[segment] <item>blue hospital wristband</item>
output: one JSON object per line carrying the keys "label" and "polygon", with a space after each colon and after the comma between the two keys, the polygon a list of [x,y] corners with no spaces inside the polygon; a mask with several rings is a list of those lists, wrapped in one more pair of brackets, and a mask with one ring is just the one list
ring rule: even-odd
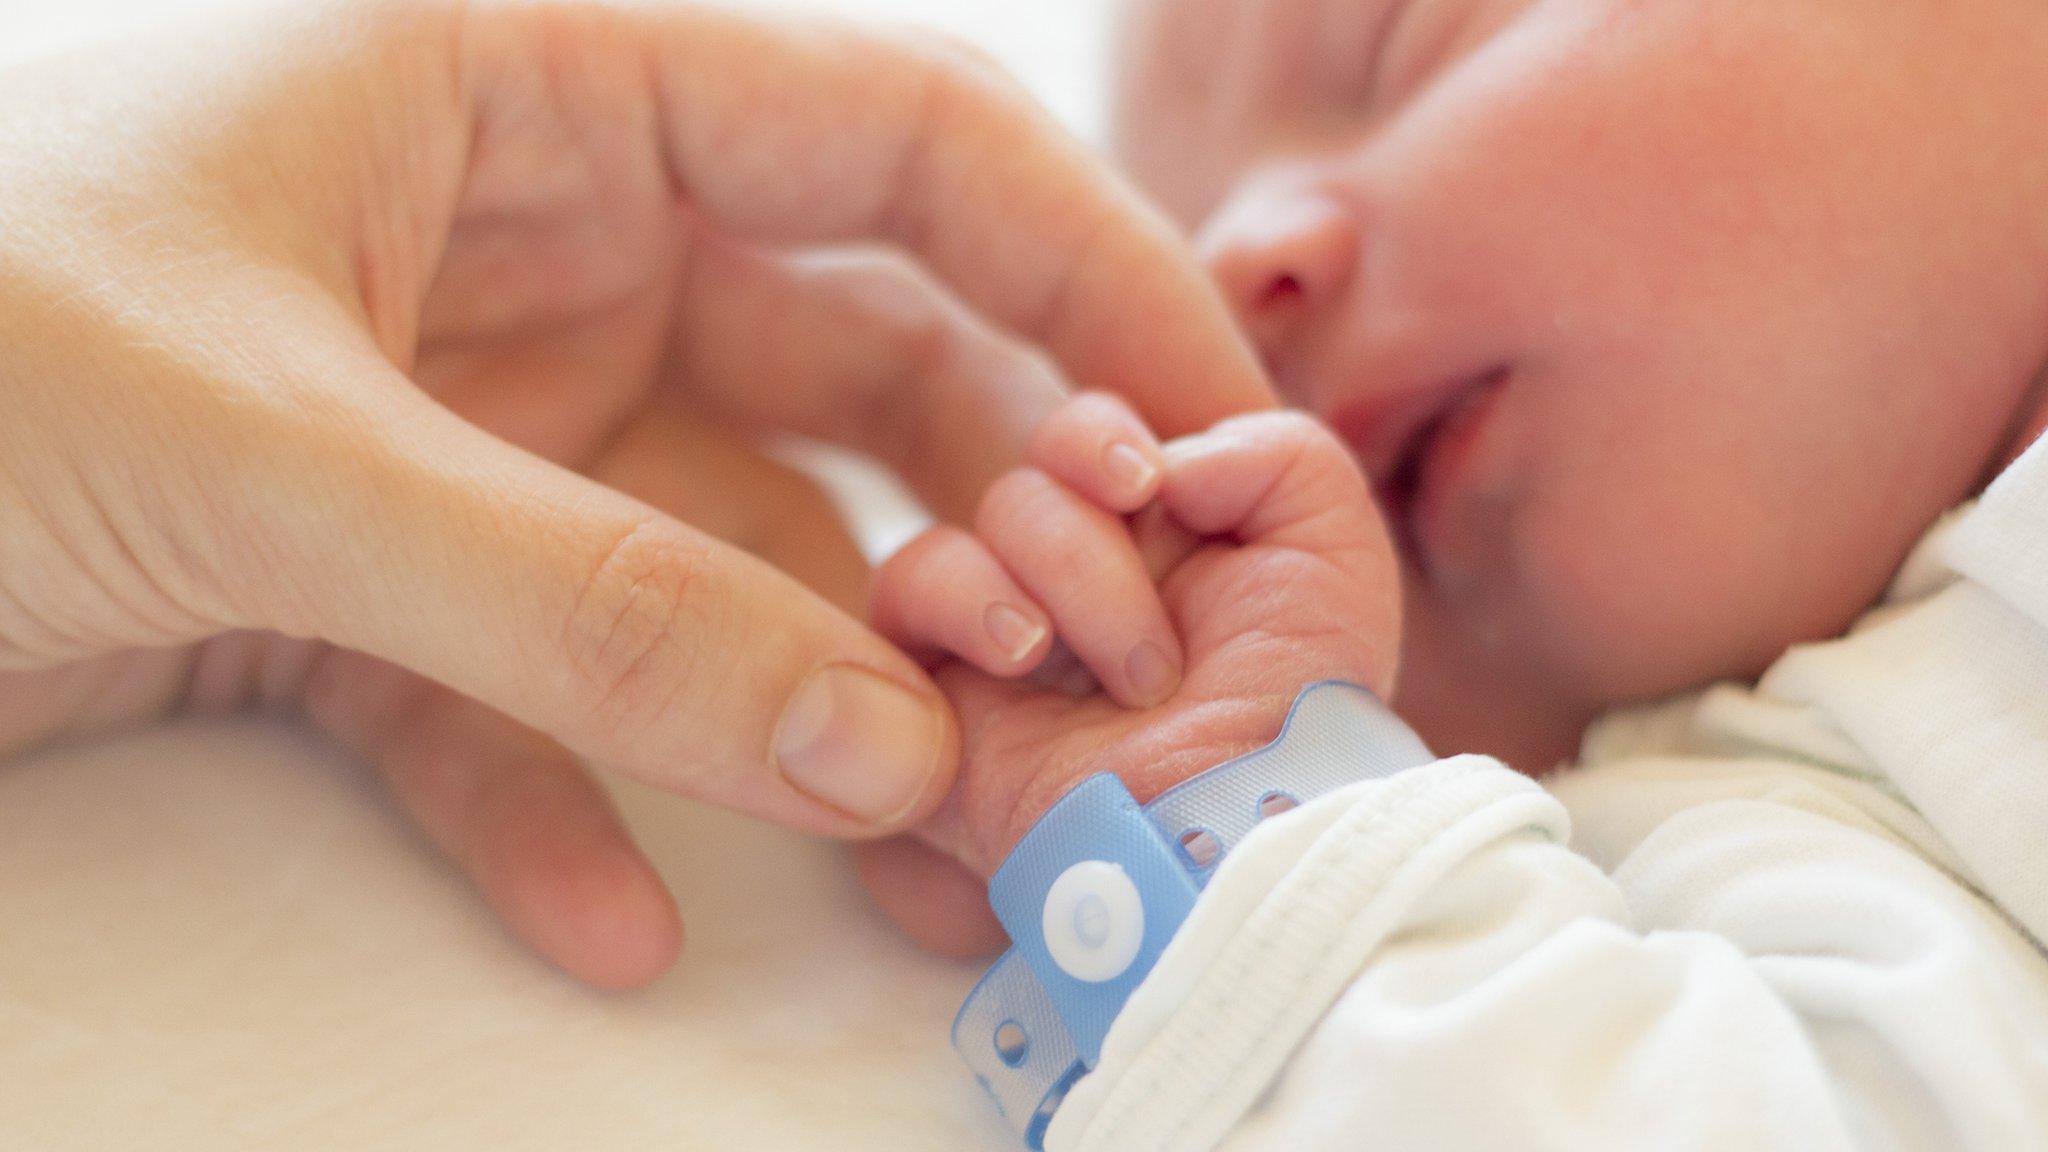
{"label": "blue hospital wristband", "polygon": [[1297,697],[1279,736],[1267,746],[1187,780],[1141,808],[1114,774],[1096,774],[1073,787],[1029,830],[990,881],[990,902],[1013,943],[968,996],[952,1026],[953,1045],[1031,1148],[1040,1149],[1046,1127],[1071,1085],[1095,1065],[1110,1025],[1192,910],[1197,896],[1221,861],[1262,819],[1362,780],[1383,777],[1436,759],[1412,731],[1363,687],[1331,680],[1309,686]]}

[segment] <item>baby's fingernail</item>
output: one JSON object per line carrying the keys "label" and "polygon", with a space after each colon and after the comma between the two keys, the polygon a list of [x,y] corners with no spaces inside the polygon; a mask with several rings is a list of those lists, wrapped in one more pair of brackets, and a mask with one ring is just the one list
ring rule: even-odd
{"label": "baby's fingernail", "polygon": [[1145,492],[1159,474],[1159,469],[1146,455],[1128,443],[1114,442],[1104,450],[1104,461],[1108,474],[1127,492],[1135,495]]}
{"label": "baby's fingernail", "polygon": [[1152,705],[1165,701],[1178,686],[1180,673],[1176,666],[1162,649],[1150,642],[1140,642],[1126,657],[1126,671],[1130,684],[1143,704]]}
{"label": "baby's fingernail", "polygon": [[828,666],[812,673],[792,695],[777,726],[772,746],[779,770],[794,788],[831,807],[869,823],[890,824],[905,814],[919,801],[937,768],[946,725],[939,702],[918,695],[866,669],[845,664]]}
{"label": "baby's fingernail", "polygon": [[984,623],[986,631],[1007,659],[1013,663],[1024,659],[1045,637],[1048,630],[1046,625],[1035,620],[1019,608],[1005,603],[995,603],[985,611]]}

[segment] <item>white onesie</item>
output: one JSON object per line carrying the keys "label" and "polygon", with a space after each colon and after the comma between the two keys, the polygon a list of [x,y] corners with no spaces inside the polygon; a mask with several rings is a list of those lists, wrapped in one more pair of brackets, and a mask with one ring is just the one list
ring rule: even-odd
{"label": "white onesie", "polygon": [[1231,856],[1107,1038],[1099,1068],[1077,1085],[1048,1131],[1047,1148],[1068,1150],[1591,1149],[2048,1149],[2048,840],[2048,446],[2036,445],[1974,505],[1949,515],[1916,550],[1885,599],[1846,638],[1792,649],[1753,688],[1731,686],[1608,719],[1588,733],[1580,765],[1539,786],[1487,758],[1462,756],[1347,789],[1266,824]]}

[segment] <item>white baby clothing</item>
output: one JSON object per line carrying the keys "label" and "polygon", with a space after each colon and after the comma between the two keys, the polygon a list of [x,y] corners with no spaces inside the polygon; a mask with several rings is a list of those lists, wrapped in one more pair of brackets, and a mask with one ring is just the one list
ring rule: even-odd
{"label": "white baby clothing", "polygon": [[1057,1151],[1380,1149],[1983,1149],[2048,1149],[2048,799],[2048,448],[2037,444],[1973,505],[1948,516],[1915,551],[1885,599],[1844,638],[1792,649],[1754,687],[1730,685],[1605,720],[1588,733],[1578,765],[1540,785],[1485,757],[1461,756],[1349,788],[1264,825],[1225,862],[1159,964],[1116,1020],[1096,1070],[1077,1084],[1047,1134]]}

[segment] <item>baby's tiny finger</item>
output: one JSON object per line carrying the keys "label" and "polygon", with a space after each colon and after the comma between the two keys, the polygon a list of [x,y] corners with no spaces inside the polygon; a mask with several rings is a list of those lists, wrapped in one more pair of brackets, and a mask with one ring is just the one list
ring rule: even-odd
{"label": "baby's tiny finger", "polygon": [[976,519],[979,533],[1018,582],[1049,614],[1061,638],[1115,700],[1126,707],[1149,707],[1164,702],[1179,686],[1183,665],[1181,643],[1128,529],[1121,518],[1094,505],[1040,470],[1026,468],[1007,475],[988,490]]}
{"label": "baby's tiny finger", "polygon": [[1206,432],[1178,439],[1163,450],[1168,470],[1159,501],[1181,524],[1201,535],[1233,534],[1251,542],[1288,543],[1320,551],[1341,546],[1372,544],[1388,550],[1363,474],[1341,442],[1311,417],[1298,412],[1267,412],[1232,418]]}
{"label": "baby's tiny finger", "polygon": [[1103,508],[1120,513],[1134,512],[1155,498],[1164,470],[1160,444],[1141,419],[1122,400],[1105,393],[1086,393],[1071,400],[1047,418],[1034,435],[1027,453],[1032,463]]}
{"label": "baby's tiny finger", "polygon": [[921,660],[940,654],[955,656],[994,676],[1007,677],[1027,673],[1043,659],[1051,643],[1051,622],[983,543],[959,529],[941,526],[919,536],[890,559],[878,573],[871,599],[871,622],[879,633]]}

